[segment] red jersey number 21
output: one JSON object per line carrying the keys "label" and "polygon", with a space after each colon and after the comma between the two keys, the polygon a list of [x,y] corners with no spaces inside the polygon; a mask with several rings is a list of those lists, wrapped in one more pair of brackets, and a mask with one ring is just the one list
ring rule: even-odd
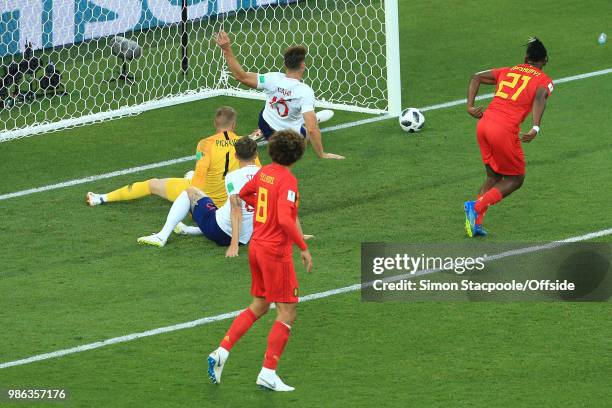
{"label": "red jersey number 21", "polygon": [[267,219],[267,212],[268,190],[263,187],[259,187],[258,192],[256,215],[255,220],[261,223],[266,223]]}
{"label": "red jersey number 21", "polygon": [[288,116],[289,110],[287,103],[283,98],[278,99],[275,95],[272,100],[269,103],[271,108],[276,110],[279,116],[284,118],[284,117]]}
{"label": "red jersey number 21", "polygon": [[[510,72],[506,74],[506,79],[499,82],[496,94],[494,95],[504,99],[509,99],[509,94],[504,91],[504,88],[508,88],[515,91],[510,98],[511,100],[516,101],[517,99],[524,90],[531,79],[531,77],[526,75],[522,75],[515,73]],[[517,86],[521,80],[520,86]]]}

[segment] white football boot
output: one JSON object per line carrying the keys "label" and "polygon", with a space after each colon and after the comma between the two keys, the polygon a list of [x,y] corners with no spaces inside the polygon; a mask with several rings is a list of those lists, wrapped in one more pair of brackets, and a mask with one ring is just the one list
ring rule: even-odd
{"label": "white football boot", "polygon": [[225,366],[228,356],[228,352],[219,348],[209,354],[207,361],[208,365],[208,376],[213,384],[219,384],[221,381],[221,377],[222,371]]}
{"label": "white football boot", "polygon": [[174,233],[178,235],[188,235],[185,229],[186,226],[183,222],[179,222],[173,230]]}
{"label": "white football boot", "polygon": [[327,121],[331,119],[334,115],[334,111],[330,110],[322,110],[318,112],[316,112],[316,116],[318,123],[322,123]]}
{"label": "white football boot", "polygon": [[159,247],[164,247],[166,243],[166,241],[156,234],[152,234],[152,235],[141,237],[136,240],[140,244],[144,244]]}
{"label": "white football boot", "polygon": [[91,207],[99,205],[106,203],[105,202],[102,197],[104,195],[94,193],[92,192],[88,192],[86,196],[86,203]]}
{"label": "white football boot", "polygon": [[285,392],[294,391],[295,388],[285,384],[276,373],[275,370],[268,369],[263,366],[257,378],[256,383],[260,388],[273,391],[280,392]]}

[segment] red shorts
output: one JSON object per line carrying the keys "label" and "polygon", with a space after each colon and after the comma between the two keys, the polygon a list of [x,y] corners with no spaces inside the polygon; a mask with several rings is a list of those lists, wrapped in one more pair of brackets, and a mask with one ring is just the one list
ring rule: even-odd
{"label": "red shorts", "polygon": [[477,128],[477,138],[480,148],[483,163],[488,165],[497,173],[503,175],[525,175],[525,165],[524,156],[519,136],[519,130],[513,130],[495,121],[484,118],[478,121]]}
{"label": "red shorts", "polygon": [[291,250],[288,256],[279,257],[276,249],[270,251],[269,247],[251,240],[249,247],[249,261],[252,279],[251,290],[251,294],[256,297],[265,297],[267,302],[294,303],[298,303],[298,283],[294,268]]}

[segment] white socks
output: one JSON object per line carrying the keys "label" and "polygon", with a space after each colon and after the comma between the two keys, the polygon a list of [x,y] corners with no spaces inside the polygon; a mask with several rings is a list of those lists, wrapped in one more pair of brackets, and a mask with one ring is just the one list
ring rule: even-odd
{"label": "white socks", "polygon": [[203,233],[200,228],[196,226],[192,226],[184,225],[182,228],[182,229],[185,234],[186,235],[195,236],[199,236],[203,235]]}
{"label": "white socks", "polygon": [[166,222],[164,226],[161,231],[157,234],[160,238],[166,241],[173,231],[177,224],[185,218],[189,212],[190,208],[190,200],[188,195],[186,191],[183,191],[177,198],[174,202],[168,214]]}
{"label": "white socks", "polygon": [[222,347],[219,347],[218,350],[219,355],[222,360],[225,361],[226,361],[229,355],[229,351]]}
{"label": "white socks", "polygon": [[260,375],[262,375],[266,377],[274,376],[276,375],[276,371],[274,370],[263,367],[262,366],[260,373]]}

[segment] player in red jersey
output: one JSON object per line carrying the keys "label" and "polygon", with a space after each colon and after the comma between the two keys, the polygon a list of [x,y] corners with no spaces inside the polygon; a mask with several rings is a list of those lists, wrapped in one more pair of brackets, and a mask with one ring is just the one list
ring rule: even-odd
{"label": "player in red jersey", "polygon": [[[469,237],[486,235],[482,222],[488,207],[495,204],[521,187],[525,176],[525,163],[521,142],[529,144],[538,134],[547,99],[553,90],[553,81],[541,70],[548,60],[547,50],[539,39],[531,38],[527,45],[525,63],[509,67],[480,72],[473,75],[469,84],[467,103],[469,114],[479,120],[477,126],[477,138],[486,172],[486,179],[479,192],[477,201],[468,201],[463,204],[466,215],[466,232]],[[496,91],[492,100],[485,112],[482,106],[474,107],[474,103],[480,84],[496,85]],[[533,128],[527,133],[519,136],[521,123],[531,111],[533,118]]]}
{"label": "player in red jersey", "polygon": [[258,319],[268,311],[271,303],[276,303],[277,318],[269,334],[267,347],[262,368],[257,378],[256,385],[275,391],[291,391],[295,389],[285,384],[276,373],[277,364],[288,340],[292,326],[296,316],[296,305],[298,301],[298,284],[292,260],[292,250],[294,242],[301,250],[301,258],[308,272],[312,270],[312,259],[305,241],[297,215],[299,198],[297,180],[290,170],[291,166],[302,157],[305,149],[305,139],[296,132],[289,129],[275,133],[269,140],[268,150],[273,163],[262,168],[240,191],[240,197],[249,205],[255,209],[253,233],[249,247],[249,261],[252,279],[251,292],[253,300],[250,306],[236,317],[218,348],[208,356],[208,376],[215,385],[220,382],[222,370],[226,363],[231,348],[252,325]]}

